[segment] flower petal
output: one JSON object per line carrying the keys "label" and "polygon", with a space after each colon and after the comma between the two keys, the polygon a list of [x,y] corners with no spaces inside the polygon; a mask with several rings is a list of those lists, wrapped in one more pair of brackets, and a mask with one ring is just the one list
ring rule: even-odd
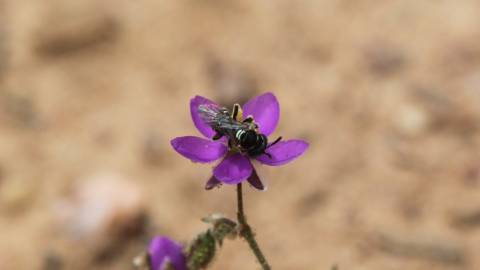
{"label": "flower petal", "polygon": [[238,153],[226,157],[216,168],[215,166],[213,173],[216,178],[222,182],[228,184],[237,184],[248,178],[251,174],[253,169],[252,165],[248,158]]}
{"label": "flower petal", "polygon": [[223,183],[219,181],[216,177],[212,175],[210,179],[207,182],[205,186],[206,191],[207,190],[210,190],[214,188],[215,187],[220,187],[222,184]]}
{"label": "flower petal", "polygon": [[262,163],[268,165],[273,166],[277,166],[285,164],[289,162],[302,155],[306,151],[310,144],[302,140],[288,140],[286,141],[282,141],[268,148],[266,151],[268,153],[273,157],[270,157],[264,154],[258,157],[257,160]]}
{"label": "flower petal", "polygon": [[255,122],[259,125],[259,131],[267,136],[271,134],[275,129],[279,120],[280,114],[280,107],[278,102],[276,98],[272,93],[269,92],[262,95],[256,97],[247,102],[243,107],[243,114],[244,118],[250,115],[254,117]]}
{"label": "flower petal", "polygon": [[198,111],[198,107],[203,104],[215,104],[214,102],[204,97],[198,95],[196,96],[190,100],[190,110],[192,119],[196,127],[202,134],[208,138],[212,138],[215,134],[215,131],[207,124],[202,120],[200,116]]}
{"label": "flower petal", "polygon": [[255,188],[259,190],[264,191],[266,190],[266,187],[261,180],[258,175],[255,169],[254,168],[252,174],[248,177],[247,181]]}
{"label": "flower petal", "polygon": [[214,161],[224,156],[227,152],[227,147],[223,144],[219,142],[212,141],[205,139],[193,136],[186,136],[174,138],[171,142],[172,147],[179,153],[185,157],[195,162],[206,163]]}
{"label": "flower petal", "polygon": [[164,269],[166,263],[171,263],[175,270],[187,270],[185,257],[182,251],[182,246],[178,243],[166,237],[156,236],[158,237],[153,238],[149,245],[148,252],[150,258],[150,262],[153,270],[160,270]]}

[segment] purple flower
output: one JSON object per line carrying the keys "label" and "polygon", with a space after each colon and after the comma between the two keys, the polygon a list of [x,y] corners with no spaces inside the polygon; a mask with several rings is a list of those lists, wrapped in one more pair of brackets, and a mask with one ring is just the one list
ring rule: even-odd
{"label": "purple flower", "polygon": [[[252,157],[235,149],[235,147],[230,147],[226,139],[214,140],[211,139],[218,133],[204,120],[199,112],[199,106],[203,105],[212,106],[219,106],[212,101],[199,95],[190,100],[190,106],[191,116],[196,127],[207,139],[194,136],[187,136],[174,138],[171,142],[172,147],[180,154],[194,162],[205,163],[213,162],[222,158],[224,159],[213,169],[213,176],[207,183],[206,188],[210,189],[221,183],[230,184],[237,184],[246,180],[255,187],[263,190],[264,187],[251,163],[251,159],[255,159],[260,163],[271,166],[277,166],[286,164],[300,156],[305,152],[308,147],[308,143],[302,140],[287,140],[269,144],[264,154]],[[258,133],[267,136],[273,133],[278,123],[280,115],[280,109],[279,104],[275,96],[271,93],[266,93],[249,100],[243,107],[243,116],[253,116],[254,121],[258,126]]]}
{"label": "purple flower", "polygon": [[157,236],[151,240],[148,250],[150,261],[151,270],[162,270],[173,269],[167,267],[170,266],[177,270],[187,270],[185,257],[182,251],[182,246],[178,243],[166,237]]}

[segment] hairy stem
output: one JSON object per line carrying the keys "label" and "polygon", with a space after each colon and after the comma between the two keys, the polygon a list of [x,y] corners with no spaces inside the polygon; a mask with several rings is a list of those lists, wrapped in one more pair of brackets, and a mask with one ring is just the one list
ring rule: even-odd
{"label": "hairy stem", "polygon": [[240,182],[237,186],[237,194],[238,208],[237,217],[240,228],[240,234],[248,243],[251,249],[255,255],[263,270],[270,270],[271,268],[261,250],[258,244],[255,239],[254,234],[251,228],[247,223],[245,213],[244,215],[243,202],[242,185]]}

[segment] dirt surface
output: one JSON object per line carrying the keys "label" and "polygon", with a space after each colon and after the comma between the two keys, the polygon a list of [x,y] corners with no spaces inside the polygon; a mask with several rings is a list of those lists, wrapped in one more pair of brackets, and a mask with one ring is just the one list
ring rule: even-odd
{"label": "dirt surface", "polygon": [[[194,0],[80,1],[49,0],[37,1],[0,0],[0,269],[38,269],[47,270],[76,269],[132,269],[131,261],[155,234],[168,235],[184,243],[206,228],[199,218],[215,211],[235,217],[235,191],[232,185],[206,192],[204,186],[213,165],[193,164],[174,152],[168,142],[176,136],[198,134],[191,122],[187,101],[197,93],[228,105],[271,90],[281,102],[281,122],[274,136],[306,139],[312,144],[307,154],[288,166],[259,168],[259,174],[268,184],[268,192],[259,192],[247,187],[245,200],[248,217],[271,264],[275,270],[322,269],[392,270],[397,269],[480,269],[480,2],[472,0],[453,1],[413,0],[383,1],[244,1]],[[259,269],[245,242],[227,241],[210,269]]]}

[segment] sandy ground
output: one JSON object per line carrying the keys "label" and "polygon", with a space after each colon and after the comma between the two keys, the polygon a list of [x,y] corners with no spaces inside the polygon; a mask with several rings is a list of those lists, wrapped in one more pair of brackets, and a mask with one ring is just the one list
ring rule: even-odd
{"label": "sandy ground", "polygon": [[[472,0],[450,1],[417,0],[379,1],[367,0],[301,1],[137,0],[73,1],[55,0],[32,1],[0,0],[0,269],[132,269],[131,259],[140,252],[153,234],[168,235],[185,243],[207,227],[199,218],[215,211],[235,217],[235,190],[231,185],[207,192],[203,188],[213,165],[193,164],[172,151],[169,142],[172,137],[198,133],[191,123],[187,100],[198,93],[228,105],[267,91],[273,91],[281,102],[281,122],[274,136],[306,139],[312,144],[307,154],[294,163],[280,168],[260,167],[259,172],[270,188],[265,193],[246,188],[246,212],[273,269],[351,269],[386,270],[403,269],[480,269],[480,2]],[[245,242],[227,241],[210,269],[259,269]]]}

